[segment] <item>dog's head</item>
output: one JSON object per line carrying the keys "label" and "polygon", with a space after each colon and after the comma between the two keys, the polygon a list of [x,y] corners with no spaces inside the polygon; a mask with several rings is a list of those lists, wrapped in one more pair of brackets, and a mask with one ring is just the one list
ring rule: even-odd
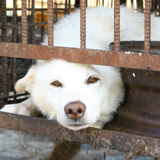
{"label": "dog's head", "polygon": [[[18,81],[15,87],[17,91],[21,92],[27,90],[31,94],[33,101],[39,110],[44,114],[50,119],[56,119],[62,125],[70,129],[76,130],[92,126],[98,122],[105,121],[109,120],[111,118],[110,113],[115,112],[117,107],[123,96],[122,82],[118,70],[112,67],[103,66],[99,66],[69,63],[65,61],[59,60],[55,60],[45,63],[38,64],[32,67],[24,78]],[[100,128],[100,126],[95,126]]]}

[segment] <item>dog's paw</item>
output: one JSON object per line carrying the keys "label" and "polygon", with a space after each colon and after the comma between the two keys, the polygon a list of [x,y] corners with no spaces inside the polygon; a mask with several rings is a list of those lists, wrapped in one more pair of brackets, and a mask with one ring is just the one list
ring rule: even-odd
{"label": "dog's paw", "polygon": [[21,104],[12,104],[8,105],[5,105],[0,111],[5,112],[18,114],[30,116],[31,114],[30,108],[27,107]]}

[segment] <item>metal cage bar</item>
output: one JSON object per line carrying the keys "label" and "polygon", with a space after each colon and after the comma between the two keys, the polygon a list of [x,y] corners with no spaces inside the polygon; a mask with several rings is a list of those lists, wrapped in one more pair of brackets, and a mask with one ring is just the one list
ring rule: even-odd
{"label": "metal cage bar", "polygon": [[[7,72],[8,68],[8,60],[7,56],[3,56],[5,57],[2,57],[2,88],[3,96],[8,96],[8,86],[7,84],[8,80],[7,76],[8,74],[8,70]],[[1,9],[2,13],[2,25],[4,28],[2,30],[2,42],[7,42],[7,29],[5,27],[7,26],[7,22],[6,9],[6,0],[2,0],[1,2],[1,6],[2,10]]]}
{"label": "metal cage bar", "polygon": [[53,39],[53,0],[47,0],[47,9],[48,13],[47,17],[48,15],[47,20],[48,34],[48,46],[53,46],[53,42],[54,44]]}
{"label": "metal cage bar", "polygon": [[80,47],[83,49],[87,48],[86,47],[86,0],[80,0]]}
{"label": "metal cage bar", "polygon": [[[32,0],[32,4],[31,13],[31,23],[34,24],[35,22],[35,0]],[[33,44],[35,44],[35,26],[34,25],[30,27],[31,29],[30,35],[31,41],[30,43]]]}
{"label": "metal cage bar", "polygon": [[145,31],[144,35],[145,35],[144,47],[144,51],[145,53],[149,53],[150,51],[150,38],[151,24],[150,25],[151,19],[151,0],[145,0]]}
{"label": "metal cage bar", "polygon": [[22,0],[22,44],[27,44],[27,11],[26,0]]}
{"label": "metal cage bar", "polygon": [[[12,58],[11,73],[13,76],[13,85],[15,85],[17,79],[16,70],[16,58]],[[12,25],[16,25],[17,23],[17,0],[13,0],[13,16]],[[16,43],[17,41],[17,28],[13,28],[12,31],[12,41]],[[14,98],[14,103],[16,103],[16,92],[14,88],[14,92],[13,90],[14,94],[15,97]]]}
{"label": "metal cage bar", "polygon": [[114,51],[120,51],[120,0],[114,0]]}
{"label": "metal cage bar", "polygon": [[140,54],[138,53],[126,54],[126,52],[120,52],[100,50],[84,49],[83,50],[78,48],[54,47],[43,46],[33,45],[24,45],[12,43],[0,43],[0,56],[17,57],[32,59],[41,59],[46,60],[56,58],[60,59],[64,59],[70,62],[81,63],[91,64],[104,65],[108,65],[112,66],[130,68],[152,70],[160,71],[160,55],[156,54]]}
{"label": "metal cage bar", "polygon": [[[109,149],[115,149],[119,151],[122,151],[126,153],[129,152],[134,154],[138,148],[138,151],[136,154],[144,155],[153,157],[158,158],[160,157],[160,151],[159,153],[160,143],[160,139],[156,138],[152,138],[143,136],[140,136],[124,133],[101,129],[92,128],[82,129],[84,130],[75,131],[69,130],[61,126],[55,121],[47,120],[39,118],[25,116],[6,113],[0,112],[0,128],[5,128],[13,130],[21,131],[29,133],[43,135],[56,138],[77,142],[88,144],[99,147],[103,147]],[[139,150],[140,146],[141,150]]]}
{"label": "metal cage bar", "polygon": [[[86,24],[85,9],[86,5],[84,0],[81,0],[81,39],[81,49],[73,48],[57,47],[53,47],[53,4],[52,0],[48,0],[48,46],[27,45],[27,26],[26,1],[24,0],[22,2],[22,44],[8,43],[0,43],[0,56],[17,57],[33,59],[43,59],[45,60],[55,58],[61,58],[71,62],[83,63],[92,64],[107,65],[119,67],[125,67],[141,69],[147,69],[160,71],[160,56],[155,54],[154,55],[148,54],[143,54],[133,53],[129,55],[124,52],[120,52],[120,9],[119,0],[115,0],[115,11],[114,9],[115,17],[115,26],[114,33],[115,31],[114,42],[115,43],[114,50],[116,51],[89,50],[86,50]],[[91,144],[96,146],[105,147],[109,149],[116,149],[120,151],[126,152],[130,152],[130,147],[134,144],[136,145],[132,147],[139,150],[135,152],[133,148],[133,153],[147,155],[154,157],[160,157],[159,149],[160,147],[160,139],[157,138],[143,137],[130,134],[121,133],[107,130],[102,130],[90,128],[76,132],[71,131],[60,126],[59,126],[57,122],[36,118],[4,113],[0,113],[0,127],[20,131],[43,135],[80,142],[85,143]],[[147,46],[150,41],[150,27],[145,28],[145,33],[146,37],[144,46]],[[149,19],[147,19],[149,14],[146,6],[145,16],[146,14],[146,22],[150,23]],[[145,49],[145,53],[149,53],[149,49]],[[146,5],[149,4],[149,0],[145,0],[148,1]]]}

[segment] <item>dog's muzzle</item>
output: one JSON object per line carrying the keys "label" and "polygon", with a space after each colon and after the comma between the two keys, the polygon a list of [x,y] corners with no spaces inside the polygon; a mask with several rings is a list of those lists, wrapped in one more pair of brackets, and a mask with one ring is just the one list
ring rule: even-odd
{"label": "dog's muzzle", "polygon": [[85,113],[86,108],[84,104],[79,101],[75,101],[75,102],[68,103],[65,107],[65,109],[64,107],[65,113],[69,119],[72,119],[76,121],[79,119],[81,119]]}

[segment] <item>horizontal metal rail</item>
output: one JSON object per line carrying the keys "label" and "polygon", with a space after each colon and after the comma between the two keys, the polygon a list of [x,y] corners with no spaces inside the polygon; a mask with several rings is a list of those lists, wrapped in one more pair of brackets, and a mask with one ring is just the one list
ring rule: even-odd
{"label": "horizontal metal rail", "polygon": [[160,55],[156,54],[152,54],[132,53],[132,51],[129,55],[128,52],[122,52],[98,50],[85,49],[71,48],[61,47],[47,46],[23,44],[11,43],[5,43],[1,42],[0,45],[0,56],[17,58],[18,57],[30,59],[40,59],[47,60],[55,58],[56,59],[64,59],[70,62],[83,63],[89,64],[104,65],[129,68],[142,69],[147,69],[151,70],[160,71]]}
{"label": "horizontal metal rail", "polygon": [[[42,135],[61,139],[66,140],[78,142],[88,144],[99,147],[103,147],[109,149],[115,149],[119,151],[122,151],[126,153],[128,152],[132,152],[137,154],[149,156],[159,158],[160,156],[160,152],[158,151],[160,147],[160,139],[153,138],[129,134],[107,130],[101,129],[89,128],[77,131],[75,131],[69,130],[61,126],[55,121],[32,117],[13,114],[0,112],[0,128],[4,128],[19,131]],[[136,148],[139,150],[137,152],[133,149]]]}

